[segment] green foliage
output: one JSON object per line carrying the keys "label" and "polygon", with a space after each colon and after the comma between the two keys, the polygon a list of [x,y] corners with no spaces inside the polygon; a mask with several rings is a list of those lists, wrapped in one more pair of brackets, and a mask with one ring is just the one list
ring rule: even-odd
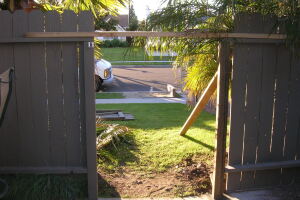
{"label": "green foliage", "polygon": [[109,17],[107,13],[106,15],[102,16],[99,17],[95,19],[95,28],[96,30],[111,31],[116,31],[116,27],[114,27],[118,24],[118,20],[116,20],[116,19],[112,17],[108,20],[106,19]]}
{"label": "green foliage", "polygon": [[[149,51],[159,50],[164,52],[173,51],[178,55],[174,63],[174,67],[180,67],[185,68],[187,72],[187,76],[185,80],[186,85],[184,89],[188,91],[190,95],[197,95],[205,88],[217,69],[217,54],[218,40],[213,40],[189,38],[152,38],[147,40],[146,47]],[[207,1],[201,1],[191,0],[189,1],[169,1],[168,6],[158,11],[151,14],[147,20],[147,26],[148,30],[177,31],[177,32],[182,31],[191,32],[195,30],[197,31],[210,32],[227,32],[233,29],[232,17],[230,12],[226,13],[219,13],[219,8],[208,4]]]}
{"label": "green foliage", "polygon": [[[300,4],[298,0],[216,0],[215,4],[211,5],[205,0],[186,0],[182,1],[176,0],[164,0],[168,6],[150,15],[146,22],[148,30],[169,31],[183,31],[190,32],[194,31],[211,32],[231,32],[234,28],[233,23],[234,15],[241,12],[256,13],[278,17],[278,22],[273,27],[273,32],[280,30],[284,27],[288,36],[287,43],[293,51],[300,46]],[[145,43],[148,50],[175,51],[178,55],[174,67],[183,67],[187,69],[186,88],[192,95],[196,95],[204,89],[217,69],[217,40],[211,40],[167,38],[153,38],[146,41],[142,39],[136,40],[137,45]]]}
{"label": "green foliage", "polygon": [[138,28],[138,19],[135,13],[135,11],[133,5],[131,4],[129,8],[129,26],[128,30],[131,31],[136,31]]}
{"label": "green foliage", "polygon": [[9,188],[8,194],[2,200],[35,200],[39,199],[48,200],[58,199],[62,200],[79,199],[83,199],[87,197],[87,181],[85,176],[77,175],[23,175],[8,175],[0,177],[7,181]]}
{"label": "green foliage", "polygon": [[127,41],[123,41],[118,39],[114,39],[112,40],[104,40],[100,45],[100,47],[105,48],[123,47],[129,47],[129,45]]}

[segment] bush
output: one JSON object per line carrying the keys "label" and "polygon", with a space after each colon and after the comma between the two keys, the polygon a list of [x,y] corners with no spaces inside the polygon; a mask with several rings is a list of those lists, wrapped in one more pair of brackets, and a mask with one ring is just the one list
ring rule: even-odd
{"label": "bush", "polygon": [[114,39],[112,40],[104,40],[100,45],[100,47],[106,48],[119,47],[129,47],[129,45],[127,41],[122,41],[118,39]]}

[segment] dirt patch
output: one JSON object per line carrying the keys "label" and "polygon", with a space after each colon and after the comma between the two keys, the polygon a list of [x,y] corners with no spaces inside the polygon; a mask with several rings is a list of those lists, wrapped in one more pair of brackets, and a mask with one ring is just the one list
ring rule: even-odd
{"label": "dirt patch", "polygon": [[103,171],[99,171],[100,176],[99,181],[99,189],[101,197],[128,197],[132,198],[143,197],[178,197],[194,195],[195,196],[203,194],[211,191],[211,185],[209,177],[211,167],[203,163],[196,163],[190,157],[183,161],[183,162],[163,173],[139,173],[126,168],[127,167],[122,168],[116,172],[110,173]]}

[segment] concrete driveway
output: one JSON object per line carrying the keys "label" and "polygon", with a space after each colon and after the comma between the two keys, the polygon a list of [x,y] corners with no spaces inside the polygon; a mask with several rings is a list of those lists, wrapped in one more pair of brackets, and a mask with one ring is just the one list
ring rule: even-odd
{"label": "concrete driveway", "polygon": [[115,78],[112,85],[103,86],[102,92],[120,92],[143,91],[150,91],[152,86],[153,91],[167,91],[167,84],[170,84],[174,86],[178,89],[180,88],[181,76],[180,69],[174,70],[173,71],[172,66],[168,65],[153,65],[149,66],[113,66],[113,73]]}

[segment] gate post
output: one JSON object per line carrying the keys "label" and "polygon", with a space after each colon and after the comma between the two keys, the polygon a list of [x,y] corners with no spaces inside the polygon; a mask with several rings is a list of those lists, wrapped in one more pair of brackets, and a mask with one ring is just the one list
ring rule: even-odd
{"label": "gate post", "polygon": [[97,171],[97,167],[96,158],[97,160],[96,151],[96,124],[95,115],[96,117],[95,108],[94,75],[94,52],[93,48],[90,48],[88,44],[90,42],[83,42],[83,54],[84,66],[83,64],[84,82],[85,107],[86,137],[87,156],[88,182],[88,200],[96,200],[98,193]]}
{"label": "gate post", "polygon": [[219,61],[218,74],[217,97],[216,126],[216,138],[215,153],[214,170],[212,182],[212,195],[213,199],[220,199],[224,191],[224,185],[225,180],[224,173],[225,164],[226,142],[227,129],[228,109],[228,97],[230,74],[231,70],[230,51],[229,41],[225,40],[220,43],[219,48]]}

